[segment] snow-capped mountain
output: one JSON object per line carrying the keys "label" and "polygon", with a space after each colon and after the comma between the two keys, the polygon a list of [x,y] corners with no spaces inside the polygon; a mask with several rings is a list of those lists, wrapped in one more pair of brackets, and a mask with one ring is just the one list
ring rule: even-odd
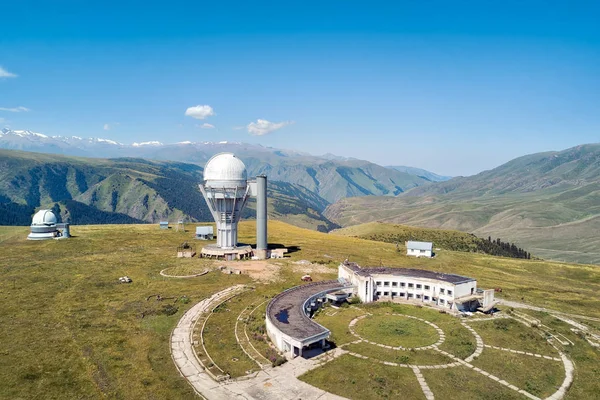
{"label": "snow-capped mountain", "polygon": [[185,162],[203,165],[214,155],[221,152],[232,152],[244,160],[249,176],[267,174],[270,179],[298,184],[318,194],[329,202],[334,202],[344,197],[368,195],[393,195],[427,182],[424,178],[385,168],[367,161],[334,156],[330,154],[321,157],[290,150],[279,149],[253,144],[226,141],[214,142],[197,142],[185,141],[177,143],[167,144],[156,141],[143,141],[130,144],[123,144],[113,140],[102,138],[93,138],[50,136],[35,132],[4,129],[0,137],[0,149],[9,149],[99,158],[110,158],[127,157]]}

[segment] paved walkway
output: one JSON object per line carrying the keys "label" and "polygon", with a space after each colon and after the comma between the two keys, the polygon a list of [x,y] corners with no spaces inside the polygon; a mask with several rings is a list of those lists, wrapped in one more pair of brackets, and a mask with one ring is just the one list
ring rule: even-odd
{"label": "paved walkway", "polygon": [[244,399],[278,400],[283,399],[295,400],[299,399],[308,400],[343,400],[344,398],[326,392],[301,381],[296,377],[345,353],[342,349],[336,349],[323,355],[309,360],[298,357],[276,368],[265,369],[259,372],[254,377],[244,380],[231,380],[219,383],[214,380],[205,372],[200,363],[193,348],[193,328],[196,320],[214,304],[243,289],[243,285],[236,285],[217,293],[195,305],[183,315],[171,336],[171,352],[172,358],[181,375],[188,380],[196,392],[202,397],[209,400]]}
{"label": "paved walkway", "polygon": [[[208,400],[234,399],[289,400],[303,399],[308,400],[341,400],[345,398],[321,390],[297,379],[299,375],[318,367],[344,354],[350,355],[395,367],[411,368],[427,400],[433,400],[434,396],[420,370],[425,369],[449,368],[463,366],[489,378],[504,386],[513,390],[530,399],[539,400],[539,398],[469,363],[483,352],[485,347],[508,352],[562,362],[565,369],[565,378],[560,388],[546,400],[559,400],[564,397],[574,378],[574,365],[565,354],[560,351],[560,358],[547,356],[494,346],[486,345],[476,331],[465,323],[461,323],[475,336],[477,344],[475,352],[464,360],[438,348],[438,343],[427,347],[448,357],[453,362],[439,365],[409,365],[386,362],[344,350],[342,346],[312,359],[296,358],[276,368],[266,367],[255,375],[246,379],[230,380],[216,383],[203,368],[193,348],[193,329],[196,321],[216,304],[242,290],[244,285],[236,285],[217,293],[195,305],[183,315],[171,336],[171,353],[174,362],[183,377],[185,377],[199,395]],[[358,317],[349,324],[350,331],[354,334],[353,327],[362,317]],[[428,323],[437,329],[443,342],[444,334],[438,326]],[[389,346],[381,346],[396,350],[405,350]],[[356,342],[367,341],[361,338]],[[536,307],[526,307],[524,308],[539,309]],[[428,321],[415,318],[427,323]],[[514,306],[519,303],[510,303]]]}

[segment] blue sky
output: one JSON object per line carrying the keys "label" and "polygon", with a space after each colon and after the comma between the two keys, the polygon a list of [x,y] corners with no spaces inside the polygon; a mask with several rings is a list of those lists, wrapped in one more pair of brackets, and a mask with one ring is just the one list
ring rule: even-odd
{"label": "blue sky", "polygon": [[217,5],[199,2],[40,2],[20,1],[2,5],[2,27],[0,41],[0,124],[16,129],[29,129],[47,134],[103,137],[126,143],[155,140],[168,143],[180,141],[240,141],[319,154],[331,153],[365,159],[384,165],[411,165],[450,175],[469,175],[491,168],[518,156],[539,151],[558,150],[584,143],[600,142],[600,24],[596,23],[600,10],[597,2],[518,1],[404,2],[221,2]]}

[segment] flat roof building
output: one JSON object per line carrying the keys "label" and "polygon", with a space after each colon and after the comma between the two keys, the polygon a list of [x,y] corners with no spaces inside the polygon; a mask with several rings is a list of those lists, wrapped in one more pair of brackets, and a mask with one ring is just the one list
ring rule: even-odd
{"label": "flat roof building", "polygon": [[458,275],[419,269],[382,267],[364,268],[355,263],[345,261],[338,266],[338,279],[353,284],[355,292],[363,302],[385,301],[423,303],[455,311],[490,311],[496,303],[494,299],[494,289],[482,290],[477,288],[477,281],[473,278]]}
{"label": "flat roof building", "polygon": [[350,286],[335,280],[318,282],[294,287],[285,291],[274,297],[268,305],[266,311],[266,326],[268,335],[277,348],[293,357],[302,355],[304,349],[314,345],[321,347],[325,344],[325,340],[331,335],[329,330],[311,319],[313,312],[317,310],[321,304],[327,301],[327,293],[338,293],[342,291],[351,291]]}

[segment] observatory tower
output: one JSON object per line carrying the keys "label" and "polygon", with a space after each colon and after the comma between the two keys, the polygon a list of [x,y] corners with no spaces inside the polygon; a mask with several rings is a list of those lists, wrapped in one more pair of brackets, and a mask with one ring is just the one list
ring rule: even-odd
{"label": "observatory tower", "polygon": [[237,225],[240,219],[242,211],[250,195],[247,180],[247,174],[245,166],[241,160],[231,153],[221,153],[212,157],[205,166],[204,175],[204,184],[199,185],[205,199],[210,209],[217,226],[217,246],[223,249],[234,249],[237,245]]}
{"label": "observatory tower", "polygon": [[217,245],[203,247],[202,255],[208,257],[223,257],[227,259],[244,258],[251,255],[252,251],[251,246],[238,246],[238,229],[237,225],[240,219],[242,211],[250,195],[250,187],[247,181],[247,173],[244,163],[232,153],[219,153],[211,158],[207,163],[204,170],[204,183],[199,186],[216,223],[217,229]]}

